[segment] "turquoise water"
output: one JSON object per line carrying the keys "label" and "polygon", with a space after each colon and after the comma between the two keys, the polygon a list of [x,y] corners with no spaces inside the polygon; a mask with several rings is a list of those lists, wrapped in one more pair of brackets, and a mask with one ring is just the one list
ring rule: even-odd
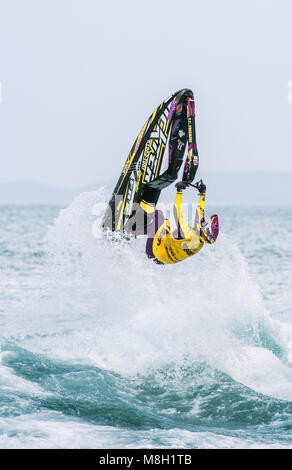
{"label": "turquoise water", "polygon": [[181,448],[267,448],[292,447],[292,293],[291,285],[292,229],[291,209],[260,207],[210,207],[209,213],[215,211],[220,214],[221,230],[217,243],[206,247],[195,257],[177,265],[165,267],[154,265],[144,257],[144,238],[128,243],[111,243],[103,239],[99,231],[99,211],[106,199],[101,191],[80,194],[67,209],[60,206],[0,206],[0,296],[0,448],[150,448],[154,447]]}

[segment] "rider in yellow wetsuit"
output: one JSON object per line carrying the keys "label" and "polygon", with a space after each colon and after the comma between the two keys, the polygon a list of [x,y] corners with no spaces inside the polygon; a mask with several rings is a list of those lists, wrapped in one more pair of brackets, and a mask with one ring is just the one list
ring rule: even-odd
{"label": "rider in yellow wetsuit", "polygon": [[162,211],[155,209],[155,205],[148,202],[142,199],[139,204],[150,221],[145,227],[144,234],[148,235],[146,246],[146,252],[148,257],[153,259],[153,261],[159,264],[173,264],[181,261],[197,253],[204,246],[205,242],[212,243],[216,241],[219,231],[219,225],[218,216],[215,214],[211,216],[211,230],[206,228],[207,224],[205,220],[205,199],[206,187],[202,181],[195,185],[201,195],[197,205],[195,223],[193,227],[188,226],[181,212],[182,190],[186,187],[184,183],[179,183],[176,185],[177,189],[177,193],[174,205],[174,215],[177,227],[172,233],[169,220],[164,218]]}

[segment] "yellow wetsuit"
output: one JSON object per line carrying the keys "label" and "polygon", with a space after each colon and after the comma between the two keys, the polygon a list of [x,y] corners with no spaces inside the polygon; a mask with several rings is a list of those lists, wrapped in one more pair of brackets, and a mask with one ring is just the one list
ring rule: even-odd
{"label": "yellow wetsuit", "polygon": [[[172,234],[169,219],[165,219],[158,229],[153,239],[152,250],[153,254],[157,261],[163,264],[173,264],[181,261],[197,253],[203,246],[206,239],[211,243],[213,243],[214,239],[206,234],[203,227],[201,227],[200,222],[205,213],[205,193],[200,194],[200,198],[197,205],[195,223],[193,227],[187,225],[186,220],[182,217],[181,210],[182,192],[177,190],[177,193],[174,205],[174,215],[176,220],[177,228]],[[141,206],[145,204],[144,200],[141,205]],[[148,204],[148,213],[150,208]],[[173,235],[177,232],[177,236]]]}

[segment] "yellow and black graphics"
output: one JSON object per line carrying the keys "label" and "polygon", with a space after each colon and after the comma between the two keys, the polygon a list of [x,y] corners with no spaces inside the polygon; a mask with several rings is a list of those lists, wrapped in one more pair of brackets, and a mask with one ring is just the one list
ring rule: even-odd
{"label": "yellow and black graphics", "polygon": [[174,264],[194,255],[204,247],[205,239],[201,236],[200,225],[200,221],[205,212],[205,193],[201,194],[196,210],[195,222],[193,227],[188,226],[184,218],[182,217],[181,208],[182,193],[177,191],[174,207],[175,217],[177,225],[176,231],[181,234],[184,238],[177,239],[171,231],[169,220],[165,219],[164,223],[157,232],[153,240],[153,254],[157,260],[164,264]]}
{"label": "yellow and black graphics", "polygon": [[[187,138],[187,111],[181,120],[180,129],[176,136],[172,135],[172,129],[178,118],[178,109],[186,109],[187,97],[193,98],[192,90],[184,89],[175,93],[160,104],[153,112],[140,131],[129,153],[103,218],[102,228],[114,231],[123,231],[132,211],[133,204],[140,201],[146,189],[156,191],[156,203],[160,195],[160,191],[176,180],[178,172],[182,163],[185,145]],[[168,155],[165,149],[169,146]]]}

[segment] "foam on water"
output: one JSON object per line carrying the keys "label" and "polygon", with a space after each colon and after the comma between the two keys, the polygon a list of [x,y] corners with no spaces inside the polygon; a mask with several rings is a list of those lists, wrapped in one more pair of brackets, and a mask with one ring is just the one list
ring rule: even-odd
{"label": "foam on water", "polygon": [[[222,232],[215,245],[206,246],[196,256],[174,266],[157,266],[144,255],[145,239],[111,242],[105,239],[100,231],[101,213],[108,198],[104,189],[77,196],[69,208],[62,210],[49,231],[47,257],[36,277],[37,287],[23,291],[21,309],[14,306],[5,319],[1,334],[3,357],[2,387],[10,387],[16,372],[20,375],[15,381],[15,391],[21,391],[31,414],[25,427],[25,417],[4,419],[0,424],[3,439],[16,428],[17,437],[13,442],[15,446],[28,446],[28,436],[32,436],[35,447],[63,446],[100,447],[170,446],[233,447],[273,446],[272,437],[268,444],[239,433],[229,436],[204,429],[193,432],[191,427],[204,416],[227,422],[232,409],[238,408],[237,420],[243,413],[240,409],[242,397],[261,413],[262,406],[256,394],[285,401],[281,410],[289,416],[285,402],[292,402],[292,323],[277,321],[266,309],[261,292],[237,246]],[[96,426],[99,422],[93,412],[97,396],[91,394],[94,387],[101,393],[100,380],[108,386],[113,403],[134,403],[134,423],[143,411],[153,430],[126,430],[124,441],[119,427]],[[55,409],[70,407],[65,400],[71,400],[72,381],[81,394],[87,383],[89,387],[85,402],[90,402],[90,411],[83,412],[96,424],[78,423],[79,437],[75,442],[76,420],[48,411],[34,415],[35,401],[27,396],[40,394],[44,408]],[[227,388],[236,396],[222,412],[222,395]],[[186,429],[182,429],[182,415],[167,394],[179,397],[178,406],[185,410]],[[148,391],[157,389],[165,398],[163,405]],[[269,416],[269,422],[275,421],[280,405],[272,401],[275,412]],[[54,425],[63,435],[54,437]],[[83,365],[84,369],[76,371],[73,366]],[[248,422],[248,405],[243,419]],[[214,399],[214,409],[206,409]],[[50,378],[50,370],[54,371],[54,380]],[[153,429],[165,425],[165,430]],[[42,379],[41,370],[47,371]]]}
{"label": "foam on water", "polygon": [[[263,304],[262,297],[255,280],[249,276],[247,264],[234,244],[222,233],[215,246],[206,246],[198,255],[180,264],[166,267],[154,265],[143,254],[145,240],[112,243],[103,239],[99,232],[93,237],[93,228],[99,226],[100,222],[93,213],[96,203],[104,203],[105,198],[101,191],[81,194],[70,207],[62,211],[49,235],[50,257],[49,275],[51,282],[46,291],[47,303],[42,299],[38,314],[39,321],[35,324],[40,340],[35,337],[24,344],[61,360],[90,362],[96,365],[125,374],[145,373],[173,362],[184,364],[199,359],[226,373],[236,380],[259,392],[285,399],[292,399],[292,371],[288,364],[291,354],[291,337],[279,322],[271,319]],[[54,335],[43,336],[51,332],[51,323],[54,327]]]}
{"label": "foam on water", "polygon": [[57,413],[44,413],[40,415],[32,415],[29,424],[25,416],[6,420],[0,420],[0,427],[4,427],[4,431],[0,437],[0,448],[6,448],[9,436],[9,448],[57,448],[61,449],[84,448],[121,449],[142,448],[171,448],[176,449],[193,448],[292,448],[292,445],[271,443],[267,444],[263,441],[256,441],[251,438],[227,436],[220,436],[213,432],[193,432],[176,428],[167,431],[159,429],[144,431],[118,429],[108,426],[97,426],[81,423],[76,420],[65,420]]}

